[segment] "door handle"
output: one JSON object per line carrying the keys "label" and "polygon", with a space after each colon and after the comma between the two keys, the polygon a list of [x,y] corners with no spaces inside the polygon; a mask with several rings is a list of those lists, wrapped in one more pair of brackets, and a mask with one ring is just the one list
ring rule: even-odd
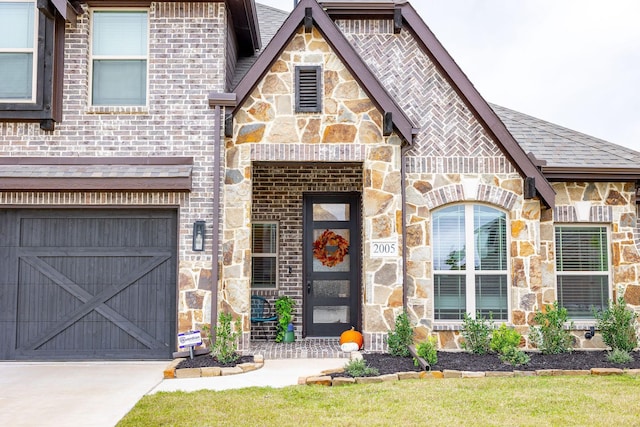
{"label": "door handle", "polygon": [[310,294],[311,294],[311,281],[307,281],[307,293]]}

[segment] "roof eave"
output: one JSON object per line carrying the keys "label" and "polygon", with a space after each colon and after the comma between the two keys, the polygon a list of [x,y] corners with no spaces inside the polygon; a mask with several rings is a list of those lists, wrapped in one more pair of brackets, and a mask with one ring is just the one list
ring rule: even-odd
{"label": "roof eave", "polygon": [[577,182],[590,181],[605,182],[640,181],[640,168],[615,168],[595,167],[591,168],[579,167],[557,166],[542,166],[542,172],[549,181],[560,182]]}

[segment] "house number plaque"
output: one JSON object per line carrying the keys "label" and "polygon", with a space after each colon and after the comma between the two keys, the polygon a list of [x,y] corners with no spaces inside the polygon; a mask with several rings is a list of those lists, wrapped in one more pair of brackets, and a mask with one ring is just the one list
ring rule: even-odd
{"label": "house number plaque", "polygon": [[396,240],[377,240],[371,242],[371,257],[377,258],[386,257],[398,257],[398,245]]}

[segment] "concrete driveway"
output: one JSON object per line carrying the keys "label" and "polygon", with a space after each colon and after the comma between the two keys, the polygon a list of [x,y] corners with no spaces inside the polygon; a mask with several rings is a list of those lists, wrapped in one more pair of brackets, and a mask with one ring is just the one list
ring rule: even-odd
{"label": "concrete driveway", "polygon": [[136,404],[138,400],[162,381],[163,371],[170,361],[146,361],[144,362],[75,362],[43,363],[0,362],[0,426],[41,426],[70,427],[83,426],[92,427],[113,426]]}

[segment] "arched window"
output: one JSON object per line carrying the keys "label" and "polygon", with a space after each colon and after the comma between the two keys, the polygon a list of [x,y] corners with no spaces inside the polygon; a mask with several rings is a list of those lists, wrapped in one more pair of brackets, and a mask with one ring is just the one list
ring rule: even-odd
{"label": "arched window", "polygon": [[508,321],[508,258],[506,213],[484,205],[463,204],[450,206],[433,211],[433,234],[434,304],[434,316],[436,321],[462,320],[465,312],[474,317],[481,316],[485,318],[491,317],[495,320]]}

